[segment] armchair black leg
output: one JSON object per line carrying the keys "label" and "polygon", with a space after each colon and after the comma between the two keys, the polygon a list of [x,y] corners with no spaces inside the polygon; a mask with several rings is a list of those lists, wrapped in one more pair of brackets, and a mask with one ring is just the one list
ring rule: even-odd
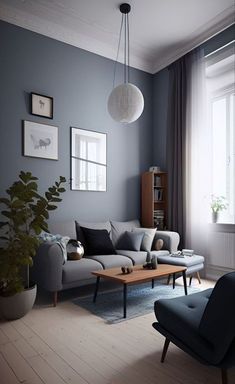
{"label": "armchair black leg", "polygon": [[221,372],[222,384],[227,384],[228,383],[227,370],[223,368],[221,368]]}
{"label": "armchair black leg", "polygon": [[165,341],[162,354],[161,359],[161,363],[163,363],[165,359],[166,354],[170,343],[170,340],[166,338]]}

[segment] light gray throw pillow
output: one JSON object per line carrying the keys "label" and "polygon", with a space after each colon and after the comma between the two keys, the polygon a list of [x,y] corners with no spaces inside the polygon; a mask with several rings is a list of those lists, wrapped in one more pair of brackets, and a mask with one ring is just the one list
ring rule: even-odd
{"label": "light gray throw pillow", "polygon": [[136,228],[132,230],[134,231],[133,232],[141,233],[145,233],[144,234],[141,245],[141,250],[144,251],[150,252],[152,248],[152,245],[154,237],[156,233],[156,228]]}

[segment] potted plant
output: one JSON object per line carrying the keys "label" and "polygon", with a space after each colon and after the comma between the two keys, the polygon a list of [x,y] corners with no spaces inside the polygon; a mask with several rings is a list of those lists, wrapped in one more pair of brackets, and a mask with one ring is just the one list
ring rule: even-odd
{"label": "potted plant", "polygon": [[218,216],[219,212],[227,208],[226,198],[223,196],[219,196],[213,195],[211,196],[211,200],[212,218],[212,222],[215,223],[217,222],[218,218]]}
{"label": "potted plant", "polygon": [[36,286],[31,284],[29,276],[29,269],[33,263],[33,259],[39,245],[39,240],[38,236],[42,230],[48,231],[47,219],[49,218],[49,212],[58,208],[55,204],[61,202],[60,194],[66,191],[62,186],[66,179],[60,175],[59,181],[56,181],[54,185],[46,190],[44,197],[38,193],[37,177],[33,176],[30,172],[25,172],[21,171],[19,175],[19,180],[15,181],[6,191],[8,197],[0,198],[0,204],[4,205],[4,209],[1,210],[1,216],[7,220],[0,222],[1,235],[0,240],[0,311],[3,317],[10,319],[15,319],[24,316],[33,306],[36,295]]}

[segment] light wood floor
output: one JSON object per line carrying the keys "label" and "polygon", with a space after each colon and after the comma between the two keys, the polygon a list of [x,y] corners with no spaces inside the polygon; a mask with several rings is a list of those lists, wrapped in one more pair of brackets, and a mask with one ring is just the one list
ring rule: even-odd
{"label": "light wood floor", "polygon": [[[50,306],[49,297],[38,299],[34,309],[24,317],[16,321],[8,322],[0,321],[0,384],[16,384],[20,383],[29,384],[108,384],[220,384],[220,372],[215,368],[202,365],[197,362],[175,346],[171,344],[164,365],[159,362],[163,345],[164,338],[153,329],[151,325],[155,318],[153,313],[113,325],[107,324],[102,319],[91,314],[71,302],[72,298],[79,296],[76,289],[62,295],[56,308]],[[229,383],[235,383],[235,369],[229,372]],[[202,288],[213,286],[211,282],[202,280]],[[197,281],[193,279],[193,284],[198,285]]]}

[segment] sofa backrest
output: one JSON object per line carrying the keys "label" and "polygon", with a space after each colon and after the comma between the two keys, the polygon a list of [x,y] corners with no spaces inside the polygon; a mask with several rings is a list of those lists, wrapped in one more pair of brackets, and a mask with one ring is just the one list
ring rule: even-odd
{"label": "sofa backrest", "polygon": [[110,220],[112,230],[111,231],[111,237],[115,248],[118,247],[118,243],[121,237],[125,232],[126,231],[133,231],[134,228],[138,228],[140,227],[140,223],[139,220],[133,220],[124,222],[114,221]]}
{"label": "sofa backrest", "polygon": [[217,282],[213,290],[204,312],[200,323],[199,330],[200,334],[214,346],[214,350],[218,361],[222,360],[235,337],[235,272],[231,272],[221,277]]}
{"label": "sofa backrest", "polygon": [[50,233],[55,234],[59,234],[63,236],[68,236],[72,239],[76,239],[77,238],[76,233],[75,221],[73,220],[63,221],[55,221],[49,222],[49,229]]}

